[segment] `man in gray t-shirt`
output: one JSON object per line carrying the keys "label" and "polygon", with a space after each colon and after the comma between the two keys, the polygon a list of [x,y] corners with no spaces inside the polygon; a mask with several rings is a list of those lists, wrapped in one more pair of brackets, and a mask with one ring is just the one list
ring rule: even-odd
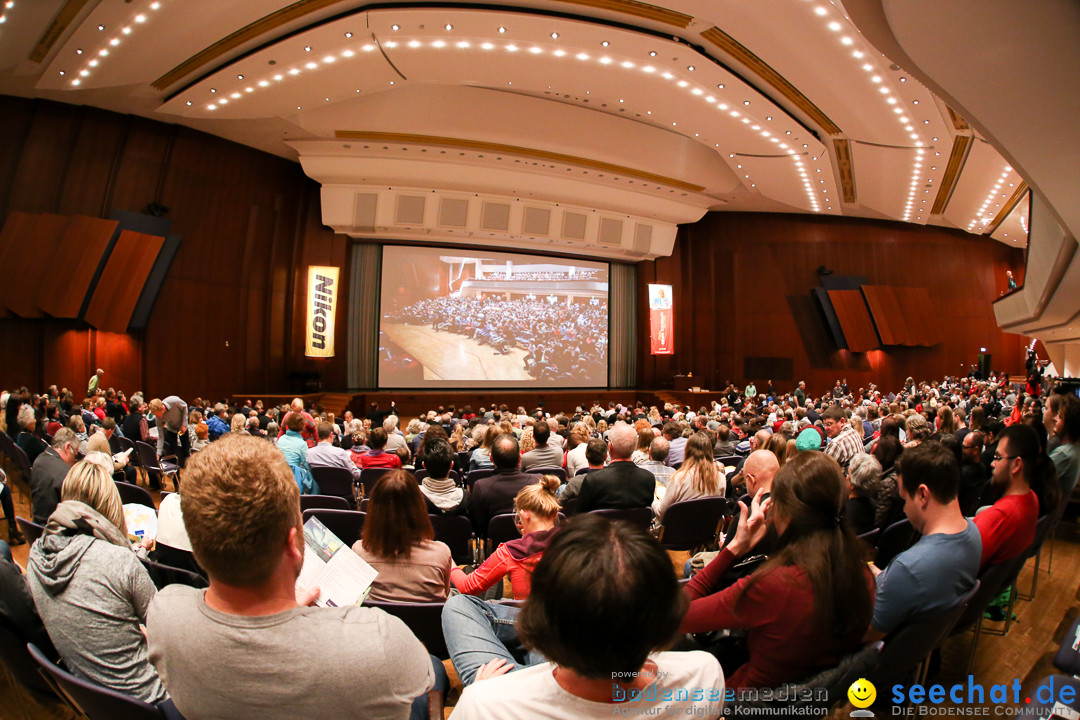
{"label": "man in gray t-shirt", "polygon": [[209,576],[210,588],[201,591],[173,584],[156,595],[149,608],[147,623],[150,658],[178,709],[185,717],[267,720],[300,718],[405,718],[414,699],[423,698],[434,683],[434,666],[424,647],[400,620],[379,610],[357,606],[322,608],[306,606],[319,592],[295,586],[305,554],[297,485],[281,453],[271,444],[252,437],[229,434],[193,456],[184,474],[183,519],[196,560]]}
{"label": "man in gray t-shirt", "polygon": [[982,543],[978,528],[961,513],[957,497],[959,486],[959,467],[953,454],[937,442],[925,442],[905,451],[900,459],[899,492],[905,503],[905,513],[915,529],[924,535],[915,545],[897,556],[877,575],[874,612],[866,640],[877,640],[906,624],[954,607],[973,587],[979,571]]}

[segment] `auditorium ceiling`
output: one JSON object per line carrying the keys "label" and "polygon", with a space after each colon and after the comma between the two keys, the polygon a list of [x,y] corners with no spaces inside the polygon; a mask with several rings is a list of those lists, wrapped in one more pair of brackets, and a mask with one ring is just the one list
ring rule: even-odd
{"label": "auditorium ceiling", "polygon": [[818,0],[536,0],[514,3],[368,3],[340,0],[0,0],[0,92],[97,107],[184,125],[301,162],[306,172],[324,185],[324,204],[335,189],[408,188],[415,192],[513,198],[615,213],[669,225],[697,221],[707,210],[781,212],[883,219],[956,228],[1019,247],[1026,243],[1028,205],[1026,180],[981,133],[977,121],[952,108],[904,67],[867,41],[840,1]]}

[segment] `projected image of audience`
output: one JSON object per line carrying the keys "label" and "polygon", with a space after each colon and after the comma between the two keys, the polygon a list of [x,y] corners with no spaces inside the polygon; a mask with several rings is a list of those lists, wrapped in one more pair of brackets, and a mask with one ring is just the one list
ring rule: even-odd
{"label": "projected image of audience", "polygon": [[608,303],[608,267],[597,263],[501,253],[473,253],[458,256],[435,248],[384,247],[379,385],[385,387],[455,386],[460,387],[505,387],[542,385],[556,387],[601,387],[607,385]]}

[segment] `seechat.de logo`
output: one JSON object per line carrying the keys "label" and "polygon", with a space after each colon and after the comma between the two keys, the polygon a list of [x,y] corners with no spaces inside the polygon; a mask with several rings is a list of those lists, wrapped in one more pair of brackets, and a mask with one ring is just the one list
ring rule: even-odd
{"label": "seechat.de logo", "polygon": [[851,704],[858,709],[850,714],[851,717],[874,717],[873,713],[864,709],[872,705],[876,699],[876,688],[871,682],[864,678],[859,678],[848,688],[848,698]]}

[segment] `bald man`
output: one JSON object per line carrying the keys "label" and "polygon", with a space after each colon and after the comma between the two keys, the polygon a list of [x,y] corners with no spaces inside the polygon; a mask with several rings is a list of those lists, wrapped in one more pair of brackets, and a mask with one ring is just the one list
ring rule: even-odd
{"label": "bald man", "polygon": [[282,437],[286,430],[286,423],[289,417],[295,413],[301,415],[304,419],[304,425],[301,431],[301,435],[306,442],[309,448],[314,448],[318,441],[315,422],[312,416],[304,410],[304,404],[302,398],[294,398],[290,405],[290,409],[281,420],[278,438]]}
{"label": "bald man", "polygon": [[611,462],[607,467],[587,474],[582,482],[576,512],[581,513],[597,509],[649,507],[654,496],[655,480],[653,473],[638,466],[630,459],[637,443],[637,433],[633,427],[623,422],[617,422],[608,433],[608,445]]}
{"label": "bald man", "polygon": [[758,490],[764,490],[764,497],[768,497],[771,493],[772,482],[780,466],[775,454],[767,450],[755,450],[747,458],[742,471],[743,478],[745,479],[748,498],[754,498]]}

